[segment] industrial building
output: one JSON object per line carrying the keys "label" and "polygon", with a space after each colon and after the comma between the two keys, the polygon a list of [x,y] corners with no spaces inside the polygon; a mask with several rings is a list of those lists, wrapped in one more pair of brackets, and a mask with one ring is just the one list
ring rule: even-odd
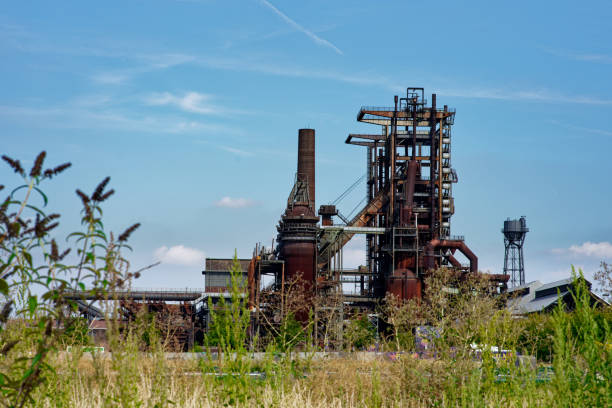
{"label": "industrial building", "polygon": [[[452,186],[458,182],[457,172],[452,166],[452,150],[455,110],[445,105],[438,106],[436,94],[431,95],[431,105],[426,99],[423,88],[408,88],[405,96],[395,96],[392,107],[361,106],[357,114],[357,122],[376,126],[374,133],[350,133],[346,139],[346,144],[365,148],[367,193],[362,209],[353,217],[347,220],[333,204],[323,204],[316,210],[315,129],[298,130],[298,157],[295,181],[278,224],[277,244],[275,248],[256,247],[248,271],[249,303],[260,313],[261,304],[259,296],[263,275],[272,275],[276,284],[266,290],[282,291],[284,282],[300,279],[304,292],[319,299],[329,296],[341,299],[336,304],[340,316],[354,308],[371,309],[390,293],[403,299],[421,298],[425,278],[429,271],[442,267],[459,276],[478,273],[478,258],[470,249],[463,236],[451,234],[451,220],[455,210]],[[343,248],[358,233],[366,237],[366,264],[356,269],[343,269]],[[487,275],[493,289],[499,292],[506,291],[509,274]],[[348,281],[358,288],[357,293],[344,294],[343,287]],[[464,266],[455,256],[458,250],[470,262]],[[312,306],[317,314],[317,304]]]}
{"label": "industrial building", "polygon": [[[507,308],[514,316],[521,316],[533,313],[547,313],[557,308],[560,300],[566,310],[574,310],[575,306],[574,296],[578,293],[575,286],[576,282],[574,277],[568,278],[544,284],[537,280],[518,286],[513,287],[508,290],[509,297]],[[591,282],[581,277],[577,278],[583,280],[592,306],[601,307],[608,304],[605,300],[601,298],[593,291]]]}
{"label": "industrial building", "polygon": [[[452,273],[461,276],[478,273],[478,258],[469,247],[462,235],[452,235],[452,217],[455,211],[453,187],[459,180],[452,163],[454,109],[438,104],[436,94],[432,94],[429,105],[423,88],[408,88],[405,95],[394,97],[392,107],[362,106],[357,113],[357,121],[369,127],[365,133],[350,133],[346,139],[347,146],[364,148],[367,192],[362,206],[353,218],[344,217],[333,204],[316,205],[316,138],[314,129],[299,129],[297,171],[283,212],[278,222],[276,245],[272,248],[256,245],[251,259],[240,259],[241,269],[246,275],[246,290],[252,317],[252,330],[259,332],[260,318],[273,319],[271,293],[284,299],[287,282],[298,283],[300,294],[303,298],[303,310],[296,311],[298,319],[304,321],[314,312],[315,319],[321,311],[335,309],[338,321],[353,310],[372,310],[388,293],[403,299],[421,298],[425,278],[430,271],[444,266]],[[204,330],[209,320],[208,299],[215,305],[220,297],[229,297],[228,286],[230,259],[207,258],[204,273],[206,282],[204,291],[192,291],[190,299],[170,299],[185,302],[182,307],[189,308],[189,316],[185,319],[189,342],[193,343],[200,325]],[[366,243],[366,263],[358,269],[343,268],[343,248],[356,234],[364,234]],[[509,274],[487,275],[494,291],[506,291]],[[151,302],[163,299],[143,293],[130,298],[132,302]],[[349,283],[359,289],[353,293],[344,293],[343,286]],[[470,262],[464,265],[455,257],[458,251]]]}
{"label": "industrial building", "polygon": [[[359,122],[378,126],[378,133],[349,134],[345,142],[350,145],[365,147],[367,159],[367,200],[360,212],[351,219],[338,224],[333,222],[341,216],[334,205],[321,205],[317,215],[315,201],[315,130],[300,128],[298,136],[298,161],[295,182],[288,199],[286,209],[279,222],[277,243],[273,259],[283,261],[285,278],[290,278],[300,273],[308,289],[323,290],[341,281],[341,276],[348,274],[358,277],[361,284],[361,296],[366,300],[384,297],[387,292],[404,298],[421,297],[423,276],[430,270],[444,265],[465,273],[478,273],[478,258],[468,247],[463,236],[451,234],[451,219],[454,212],[453,184],[458,182],[457,174],[451,163],[452,127],[456,111],[445,106],[438,108],[436,95],[432,94],[431,105],[427,105],[423,88],[408,88],[405,97],[395,97],[393,107],[362,107],[356,116]],[[367,243],[366,266],[356,271],[345,271],[342,267],[342,249],[355,234],[365,234]],[[261,258],[255,253],[253,271],[257,274],[260,262],[270,263],[271,257]],[[505,275],[490,275],[503,288],[509,277]],[[462,265],[454,256],[457,250],[469,260],[469,265]]]}

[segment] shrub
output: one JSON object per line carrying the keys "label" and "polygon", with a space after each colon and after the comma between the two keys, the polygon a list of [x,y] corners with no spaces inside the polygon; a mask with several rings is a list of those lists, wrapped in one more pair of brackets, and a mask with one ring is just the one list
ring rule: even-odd
{"label": "shrub", "polygon": [[366,314],[361,314],[349,321],[344,332],[345,346],[350,349],[362,350],[371,345],[374,341],[376,334],[376,329],[372,323],[369,320]]}
{"label": "shrub", "polygon": [[522,327],[522,331],[518,339],[517,348],[524,354],[533,355],[539,360],[547,362],[551,362],[553,353],[553,339],[555,331],[553,319],[551,315],[543,313],[534,313],[516,321]]}

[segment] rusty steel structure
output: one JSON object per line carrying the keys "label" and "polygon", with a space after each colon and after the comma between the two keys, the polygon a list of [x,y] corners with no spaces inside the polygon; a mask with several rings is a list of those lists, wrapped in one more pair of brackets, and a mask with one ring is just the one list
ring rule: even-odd
{"label": "rusty steel structure", "polygon": [[[277,226],[276,244],[269,248],[257,243],[251,259],[239,259],[251,320],[250,333],[254,339],[270,334],[289,311],[302,323],[314,316],[314,336],[327,325],[336,324],[341,335],[344,317],[358,311],[374,310],[377,304],[389,294],[405,299],[422,297],[426,277],[433,270],[444,267],[454,276],[463,277],[478,273],[478,258],[466,243],[464,237],[451,234],[451,219],[455,211],[453,188],[458,178],[451,159],[455,110],[438,103],[436,94],[432,94],[429,105],[423,88],[408,88],[405,95],[395,96],[391,107],[362,106],[357,113],[357,122],[378,127],[373,133],[352,133],[345,139],[346,144],[365,148],[366,163],[365,172],[348,190],[362,182],[366,184],[365,198],[354,208],[355,215],[344,216],[336,207],[337,201],[316,207],[315,129],[299,129],[297,163],[294,183]],[[127,322],[145,306],[179,327],[176,336],[188,349],[209,326],[211,314],[209,307],[231,299],[230,270],[234,263],[232,259],[206,258],[205,290],[172,293],[150,291],[122,293],[118,296]],[[366,249],[365,264],[353,269],[344,268],[343,248],[357,234],[365,235]],[[492,289],[506,291],[509,275],[488,275]],[[82,312],[95,316],[96,310],[84,303]],[[513,238],[514,229],[505,228],[507,239]],[[463,265],[456,256],[462,253],[469,263]],[[87,296],[79,294],[74,299],[87,300]],[[344,290],[352,285],[353,291]]]}
{"label": "rusty steel structure", "polygon": [[66,298],[77,302],[80,314],[90,320],[98,319],[104,323],[106,316],[99,308],[94,306],[93,302],[116,302],[119,319],[120,327],[132,324],[140,314],[150,314],[155,316],[155,324],[164,338],[164,343],[173,351],[187,351],[193,348],[194,344],[202,342],[205,329],[205,309],[203,304],[204,292],[200,289],[163,289],[142,289],[118,290],[106,298],[98,294],[85,291],[68,292]]}
{"label": "rusty steel structure", "polygon": [[[451,235],[451,219],[455,211],[453,185],[459,181],[451,162],[452,130],[456,110],[438,105],[436,93],[431,95],[431,104],[426,100],[424,88],[408,88],[404,97],[395,96],[392,107],[361,107],[357,114],[357,122],[378,126],[378,132],[349,134],[345,143],[366,148],[366,176],[367,194],[362,207],[353,218],[344,217],[333,204],[323,204],[315,214],[315,133],[313,129],[300,129],[298,135],[298,160],[295,181],[278,225],[277,248],[273,251],[258,246],[249,269],[249,283],[261,282],[261,268],[273,276],[277,290],[282,290],[283,282],[300,275],[306,290],[318,295],[343,293],[342,287],[348,282],[355,284],[357,291],[343,296],[343,306],[371,307],[389,293],[404,299],[421,297],[425,278],[432,269],[446,267],[454,274],[478,273],[478,259],[465,242],[464,236]],[[358,233],[366,237],[366,264],[351,270],[343,268],[342,249]],[[488,275],[493,285],[504,291],[509,275]],[[260,288],[250,286],[251,304],[259,310],[256,297]],[[464,265],[454,256],[460,252],[470,262]]]}
{"label": "rusty steel structure", "polygon": [[[451,218],[455,211],[452,189],[458,178],[451,161],[452,131],[456,112],[446,105],[439,107],[436,94],[431,94],[431,105],[428,105],[423,88],[408,88],[404,97],[394,96],[394,107],[362,107],[357,114],[357,121],[379,126],[379,134],[349,134],[346,140],[347,144],[365,147],[367,152],[367,164],[368,206],[349,224],[382,229],[380,234],[367,234],[367,266],[370,279],[365,290],[376,299],[391,293],[404,299],[422,296],[423,279],[429,271],[444,266],[462,273],[478,273],[478,258],[465,243],[464,236],[451,235]],[[504,290],[508,275],[490,275],[491,280],[498,283]],[[466,257],[470,265],[462,265],[455,257],[457,250]]]}

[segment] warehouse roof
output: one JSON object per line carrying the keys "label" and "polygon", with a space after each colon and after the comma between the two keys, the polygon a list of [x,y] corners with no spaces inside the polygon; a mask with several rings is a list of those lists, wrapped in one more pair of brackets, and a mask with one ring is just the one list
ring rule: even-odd
{"label": "warehouse roof", "polygon": [[[539,281],[533,281],[520,286],[509,289],[508,292],[512,298],[508,302],[507,308],[511,311],[512,314],[519,315],[550,310],[556,305],[560,297],[566,305],[571,308],[573,304],[573,299],[571,294],[574,286],[574,278],[568,278],[544,284]],[[604,304],[607,303],[590,290],[592,284],[585,278],[585,282],[590,293],[593,303],[600,303]]]}

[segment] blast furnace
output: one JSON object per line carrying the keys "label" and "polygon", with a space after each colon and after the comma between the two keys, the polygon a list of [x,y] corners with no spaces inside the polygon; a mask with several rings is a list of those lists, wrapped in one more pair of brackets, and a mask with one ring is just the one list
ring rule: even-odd
{"label": "blast furnace", "polygon": [[[404,97],[395,96],[392,107],[361,106],[356,117],[359,122],[377,126],[378,132],[349,134],[345,143],[365,147],[367,162],[365,179],[367,191],[363,207],[352,217],[344,217],[333,203],[323,204],[315,213],[315,130],[301,128],[298,133],[298,157],[295,181],[278,225],[277,247],[274,251],[257,245],[249,272],[249,281],[257,287],[250,289],[251,303],[258,308],[257,295],[262,274],[274,275],[275,288],[282,291],[285,280],[300,277],[306,292],[322,296],[341,293],[342,305],[371,308],[389,293],[404,299],[421,297],[425,278],[431,270],[444,266],[452,273],[462,276],[478,273],[478,258],[467,245],[463,236],[451,234],[451,219],[455,211],[453,185],[458,182],[457,172],[452,165],[452,129],[456,111],[446,105],[438,106],[436,94],[431,94],[431,105],[427,101],[423,88],[408,88]],[[343,269],[342,248],[358,233],[366,236],[366,264],[356,269]],[[487,275],[496,290],[505,290],[509,275]],[[357,291],[346,293],[342,288],[348,283],[356,284]],[[458,250],[469,262],[463,265],[455,256]]]}

